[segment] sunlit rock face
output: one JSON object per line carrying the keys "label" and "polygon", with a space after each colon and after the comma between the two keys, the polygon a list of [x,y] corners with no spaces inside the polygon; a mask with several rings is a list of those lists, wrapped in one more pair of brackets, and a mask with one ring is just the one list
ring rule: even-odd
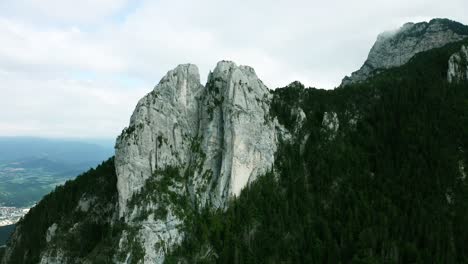
{"label": "sunlit rock face", "polygon": [[447,78],[450,83],[468,80],[468,47],[466,46],[462,46],[461,50],[450,57],[448,64],[448,69]]}
{"label": "sunlit rock face", "polygon": [[135,192],[141,189],[148,178],[158,169],[162,169],[168,166],[185,166],[189,161],[191,139],[196,136],[198,128],[198,104],[196,97],[203,89],[200,80],[198,69],[195,65],[185,64],[177,67],[167,73],[153,90],[139,101],[130,120],[130,124],[117,139],[115,161],[118,178],[119,206],[119,213],[122,217],[127,210],[127,202]]}
{"label": "sunlit rock face", "polygon": [[199,174],[195,176],[195,186],[209,185],[212,191],[204,193],[199,191],[199,199],[203,205],[208,202],[215,207],[223,207],[229,196],[234,195],[239,195],[242,188],[261,174],[267,172],[272,166],[276,149],[276,136],[273,122],[269,117],[269,103],[271,99],[267,88],[258,78],[252,68],[245,66],[237,66],[232,62],[223,61],[218,63],[215,69],[208,77],[208,82],[201,99],[201,110],[199,135],[202,141],[202,149],[206,156],[202,171],[212,171],[212,182],[201,183],[201,179]]}
{"label": "sunlit rock face", "polygon": [[[119,213],[128,225],[138,227],[134,233],[125,231],[119,243],[120,251],[128,253],[120,260],[125,263],[131,256],[131,252],[127,249],[130,243],[139,243],[145,252],[144,263],[163,263],[165,254],[174,246],[181,243],[184,235],[182,229],[187,208],[174,200],[187,200],[198,209],[207,206],[218,208],[224,208],[230,197],[237,196],[246,185],[272,168],[277,145],[275,126],[276,122],[269,117],[270,94],[267,87],[258,78],[252,68],[245,66],[238,66],[232,62],[221,61],[209,75],[206,86],[201,85],[197,67],[191,64],[181,65],[167,73],[153,91],[140,100],[131,118],[129,127],[124,130],[117,140],[115,162],[118,181]],[[169,169],[176,170],[180,177],[177,182],[172,182],[167,192],[171,199],[166,199],[161,190],[150,189],[148,182],[165,178],[160,173]],[[162,209],[165,214],[158,214]]]}
{"label": "sunlit rock face", "polygon": [[367,59],[361,68],[350,76],[345,77],[342,82],[342,86],[363,81],[377,73],[381,70],[390,68],[400,66],[408,62],[415,54],[435,48],[438,48],[450,43],[462,40],[468,36],[468,27],[459,23],[445,19],[434,19],[429,22],[415,23],[408,23],[404,25],[396,31],[390,32],[385,32],[379,35],[369,54]]}

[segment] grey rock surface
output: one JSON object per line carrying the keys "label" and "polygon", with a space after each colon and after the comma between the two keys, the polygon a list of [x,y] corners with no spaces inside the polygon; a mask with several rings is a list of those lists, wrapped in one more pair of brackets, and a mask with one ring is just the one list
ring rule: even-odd
{"label": "grey rock surface", "polygon": [[338,114],[335,112],[325,112],[323,117],[322,124],[323,130],[328,136],[328,140],[333,140],[336,136],[338,132],[339,128],[339,123]]}
{"label": "grey rock surface", "polygon": [[201,99],[201,112],[199,135],[202,140],[202,150],[206,155],[206,160],[203,165],[203,171],[212,171],[212,182],[203,183],[199,174],[195,175],[195,186],[209,185],[212,192],[198,192],[201,197],[197,197],[203,206],[208,202],[215,207],[223,207],[230,196],[239,195],[242,188],[258,176],[267,172],[272,166],[276,149],[276,135],[273,121],[269,117],[269,103],[271,99],[268,89],[257,77],[254,70],[247,66],[236,66],[233,62],[223,61],[218,63],[213,72],[209,74],[207,86]]}
{"label": "grey rock surface", "polygon": [[448,64],[448,69],[447,78],[449,82],[456,82],[466,80],[468,80],[468,47],[466,46],[462,46],[461,50],[450,57]]}
{"label": "grey rock surface", "polygon": [[434,19],[429,22],[416,23],[407,23],[397,30],[385,32],[379,35],[369,54],[367,59],[361,68],[357,71],[352,73],[350,77],[348,76],[343,79],[341,86],[364,81],[381,70],[390,68],[400,66],[408,62],[417,53],[444,46],[446,44],[462,40],[468,36],[468,27],[453,21],[445,19]]}
{"label": "grey rock surface", "polygon": [[185,166],[189,161],[191,139],[196,136],[198,129],[198,102],[195,97],[204,88],[200,83],[198,69],[194,64],[181,65],[167,73],[153,90],[139,101],[130,120],[130,124],[117,139],[115,161],[118,180],[117,184],[119,195],[119,215],[123,217],[127,209],[127,202],[133,194],[141,189],[148,178],[158,169],[162,169],[168,166]]}
{"label": "grey rock surface", "polygon": [[[257,77],[254,70],[247,66],[238,66],[233,62],[221,61],[209,75],[206,87],[201,85],[197,67],[189,64],[181,65],[166,74],[152,92],[140,100],[131,118],[129,127],[124,130],[117,140],[115,162],[118,181],[119,215],[124,218],[127,224],[139,228],[136,234],[125,234],[118,245],[124,253],[126,246],[134,241],[141,244],[145,251],[144,263],[163,263],[165,255],[173,246],[182,243],[184,214],[178,206],[170,201],[163,204],[160,200],[144,199],[129,205],[129,201],[144,191],[146,182],[155,177],[156,173],[168,168],[177,168],[180,174],[186,175],[186,181],[171,185],[169,191],[174,195],[180,197],[188,196],[200,208],[207,206],[223,209],[231,197],[239,195],[242,189],[249,183],[272,168],[277,145],[277,136],[275,130],[276,121],[269,117],[270,94],[268,89]],[[166,212],[162,217],[153,213],[162,207]]]}

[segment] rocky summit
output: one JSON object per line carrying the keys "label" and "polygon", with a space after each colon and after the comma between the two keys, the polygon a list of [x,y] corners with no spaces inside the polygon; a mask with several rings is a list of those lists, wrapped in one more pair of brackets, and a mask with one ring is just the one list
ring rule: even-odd
{"label": "rocky summit", "polygon": [[446,19],[434,19],[429,22],[413,23],[405,23],[402,27],[395,31],[388,31],[380,34],[369,53],[367,59],[359,70],[352,73],[351,76],[346,76],[343,80],[341,86],[364,81],[382,70],[403,65],[418,53],[432,49],[441,47],[449,43],[456,42],[468,37],[468,27],[457,22]]}
{"label": "rocky summit", "polygon": [[[167,192],[176,197],[186,197],[199,208],[208,205],[215,208],[224,208],[229,198],[240,194],[241,189],[258,176],[272,169],[277,142],[275,130],[275,121],[269,117],[269,105],[271,97],[268,89],[256,75],[254,69],[247,66],[238,66],[233,62],[221,61],[209,75],[206,86],[201,85],[197,66],[190,64],[180,65],[167,73],[153,91],[140,100],[131,118],[130,124],[117,139],[115,161],[118,183],[119,215],[133,225],[143,226],[140,235],[146,252],[155,252],[144,257],[148,262],[155,261],[161,262],[164,258],[165,250],[153,251],[155,243],[164,245],[168,248],[181,241],[182,237],[181,227],[185,217],[182,208],[172,200],[166,201],[164,197],[153,199],[149,196],[145,196],[135,202],[135,198],[149,191],[148,179],[168,170],[172,169],[183,175],[189,173],[189,179],[176,182]],[[150,215],[142,219],[142,212],[150,212],[163,207],[167,212],[162,215]]]}

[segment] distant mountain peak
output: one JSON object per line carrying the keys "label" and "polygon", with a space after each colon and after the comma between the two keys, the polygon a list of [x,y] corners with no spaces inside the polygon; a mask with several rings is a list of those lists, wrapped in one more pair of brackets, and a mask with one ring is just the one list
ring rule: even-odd
{"label": "distant mountain peak", "polygon": [[428,22],[412,23],[413,22],[406,23],[396,30],[386,31],[378,35],[377,39],[369,53],[368,57],[361,68],[350,76],[346,76],[342,82],[342,86],[354,83],[362,82],[380,70],[400,66],[408,62],[417,53],[444,46],[446,44],[462,40],[468,36],[468,26],[462,24],[458,22],[447,19],[436,18]]}

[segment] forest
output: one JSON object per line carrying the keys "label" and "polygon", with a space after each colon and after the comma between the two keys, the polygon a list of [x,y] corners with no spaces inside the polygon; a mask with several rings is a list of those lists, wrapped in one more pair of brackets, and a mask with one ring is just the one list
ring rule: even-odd
{"label": "forest", "polygon": [[[98,166],[59,186],[53,191],[47,195],[22,218],[16,225],[16,232],[22,235],[24,239],[14,239],[16,244],[12,247],[13,239],[8,240],[7,245],[14,249],[10,257],[10,263],[38,263],[41,255],[48,244],[53,243],[58,244],[72,254],[72,258],[78,258],[88,257],[98,261],[94,263],[110,263],[112,256],[111,252],[113,243],[112,239],[120,229],[118,224],[111,226],[111,222],[117,200],[117,181],[114,164],[114,158],[112,157]],[[94,204],[92,209],[86,212],[77,209],[80,200],[89,196],[98,202]],[[53,238],[47,241],[48,229],[55,223],[61,224]],[[75,228],[74,232],[70,232],[71,228]],[[0,258],[4,252],[0,252]]]}

